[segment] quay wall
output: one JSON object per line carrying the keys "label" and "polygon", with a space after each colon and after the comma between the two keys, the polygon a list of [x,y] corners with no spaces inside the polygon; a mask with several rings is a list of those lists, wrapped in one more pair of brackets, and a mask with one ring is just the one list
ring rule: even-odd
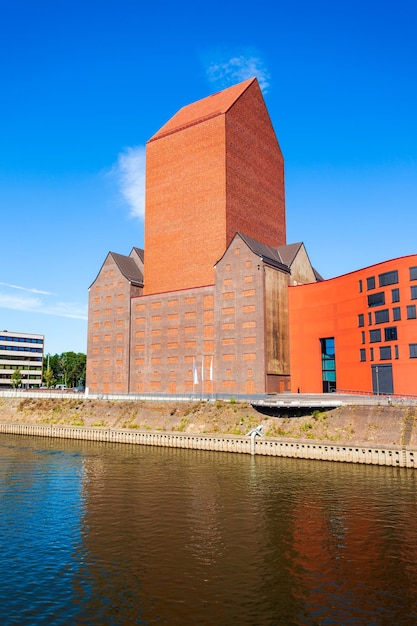
{"label": "quay wall", "polygon": [[255,438],[247,436],[206,434],[201,435],[108,428],[94,428],[71,426],[12,423],[0,423],[0,433],[19,435],[94,441],[100,442],[155,446],[248,454],[327,461],[412,468],[416,468],[417,449],[401,446],[390,446],[343,443],[338,444],[311,440],[295,440],[264,437]]}

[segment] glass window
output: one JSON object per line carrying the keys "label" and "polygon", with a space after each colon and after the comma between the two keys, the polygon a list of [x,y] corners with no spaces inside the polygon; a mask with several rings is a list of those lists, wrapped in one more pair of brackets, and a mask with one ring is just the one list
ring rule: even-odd
{"label": "glass window", "polygon": [[413,344],[409,344],[409,352],[410,358],[417,358],[417,344],[415,343]]}
{"label": "glass window", "polygon": [[407,319],[416,319],[416,305],[408,305],[407,308]]}
{"label": "glass window", "polygon": [[377,324],[382,323],[389,322],[389,310],[387,309],[382,309],[384,310],[376,311],[375,314],[375,323]]}
{"label": "glass window", "polygon": [[400,321],[401,319],[401,311],[400,307],[395,307],[392,309],[393,315],[393,321]]}
{"label": "glass window", "polygon": [[362,348],[361,350],[360,348],[360,360],[361,362],[365,362],[366,360],[366,350]]}
{"label": "glass window", "polygon": [[364,314],[359,314],[358,317],[358,325],[359,327],[363,327],[364,325]]}
{"label": "glass window", "polygon": [[363,286],[361,278],[359,281],[359,292],[362,292],[363,290]]}
{"label": "glass window", "polygon": [[370,330],[369,333],[369,337],[370,343],[380,342],[381,340],[381,331],[380,329],[376,329],[374,330]]}
{"label": "glass window", "polygon": [[398,282],[398,273],[397,269],[392,271],[383,273],[378,276],[379,280],[379,287],[381,287],[393,284],[397,284]]}
{"label": "glass window", "polygon": [[388,341],[397,340],[397,327],[387,327],[384,329],[385,335],[385,341]]}
{"label": "glass window", "polygon": [[385,296],[384,292],[380,292],[378,293],[372,294],[368,296],[368,306],[370,307],[381,306],[385,304]]}
{"label": "glass window", "polygon": [[395,303],[400,301],[400,293],[399,288],[395,288],[391,290],[392,296],[392,303]]}
{"label": "glass window", "polygon": [[335,354],[335,346],[334,337],[320,338],[322,363],[322,389],[324,393],[326,393],[337,390],[336,389]]}
{"label": "glass window", "polygon": [[368,312],[368,325],[372,325],[372,313],[370,312]]}
{"label": "glass window", "polygon": [[365,331],[361,331],[361,343],[364,344],[365,342]]}
{"label": "glass window", "polygon": [[410,272],[410,280],[417,280],[417,266],[414,266],[409,268]]}
{"label": "glass window", "polygon": [[367,281],[367,290],[369,290],[374,289],[376,284],[375,281],[375,277],[370,277],[366,279]]}
{"label": "glass window", "polygon": [[373,361],[374,359],[374,348],[370,348],[370,360]]}
{"label": "glass window", "polygon": [[413,286],[411,286],[411,298],[412,300],[417,299],[417,285]]}
{"label": "glass window", "polygon": [[391,358],[391,346],[382,346],[384,347],[380,347],[380,360],[390,360]]}
{"label": "glass window", "polygon": [[399,357],[399,350],[398,345],[396,345],[394,346],[395,352],[395,359],[398,359]]}

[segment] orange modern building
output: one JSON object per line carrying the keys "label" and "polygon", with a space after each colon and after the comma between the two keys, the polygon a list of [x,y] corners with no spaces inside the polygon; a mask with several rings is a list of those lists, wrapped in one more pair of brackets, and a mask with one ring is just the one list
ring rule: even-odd
{"label": "orange modern building", "polygon": [[291,365],[292,390],[319,392],[339,390],[394,394],[417,394],[417,254],[388,261],[312,285],[305,285],[289,289]]}
{"label": "orange modern building", "polygon": [[183,108],[149,140],[147,145],[145,251],[133,247],[129,257],[110,252],[90,289],[87,358],[87,385],[91,393],[252,394],[343,390],[409,394],[416,393],[417,345],[417,324],[414,299],[417,303],[417,255],[398,259],[326,281],[313,269],[303,243],[286,244],[284,173],[282,154],[256,78],[251,79]]}

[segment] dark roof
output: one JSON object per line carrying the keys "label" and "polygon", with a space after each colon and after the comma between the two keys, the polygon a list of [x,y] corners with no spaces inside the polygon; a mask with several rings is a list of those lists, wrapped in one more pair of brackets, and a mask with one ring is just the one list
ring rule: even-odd
{"label": "dark roof", "polygon": [[301,241],[296,243],[283,245],[277,247],[277,251],[278,251],[282,258],[284,263],[290,267],[291,266],[299,251],[303,244]]}
{"label": "dark roof", "polygon": [[240,232],[238,234],[242,239],[255,254],[262,258],[262,260],[271,265],[278,267],[283,270],[289,272],[289,266],[284,260],[280,253],[278,248],[274,248],[260,242]]}
{"label": "dark roof", "polygon": [[134,250],[139,257],[143,264],[144,262],[144,250],[140,248],[136,247],[133,247],[131,253],[131,255]]}
{"label": "dark roof", "polygon": [[320,282],[325,280],[317,270],[314,267],[312,268],[317,281]]}
{"label": "dark roof", "polygon": [[127,279],[132,283],[143,286],[143,275],[141,271],[133,258],[122,255],[114,252],[110,252],[111,255],[118,267],[123,276]]}

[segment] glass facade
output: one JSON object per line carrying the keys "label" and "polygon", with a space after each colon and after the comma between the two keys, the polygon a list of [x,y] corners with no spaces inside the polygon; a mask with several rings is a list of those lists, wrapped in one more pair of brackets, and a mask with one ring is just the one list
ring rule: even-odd
{"label": "glass facade", "polygon": [[335,345],[334,336],[329,338],[324,338],[320,339],[321,349],[322,375],[322,387],[323,393],[327,393],[336,391],[336,379],[335,356]]}

